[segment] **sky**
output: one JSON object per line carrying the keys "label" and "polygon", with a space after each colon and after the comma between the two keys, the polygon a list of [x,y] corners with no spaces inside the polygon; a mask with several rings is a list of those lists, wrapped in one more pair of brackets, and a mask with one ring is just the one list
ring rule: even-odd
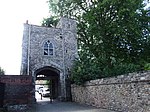
{"label": "sky", "polygon": [[48,0],[1,0],[0,3],[0,66],[5,72],[5,74],[10,75],[19,75],[20,73],[21,60],[22,52],[22,46],[21,48],[23,33],[23,25],[26,21],[27,19],[29,22],[29,24],[40,25],[41,25],[41,22],[44,17],[48,17],[49,14],[48,5],[46,2]]}

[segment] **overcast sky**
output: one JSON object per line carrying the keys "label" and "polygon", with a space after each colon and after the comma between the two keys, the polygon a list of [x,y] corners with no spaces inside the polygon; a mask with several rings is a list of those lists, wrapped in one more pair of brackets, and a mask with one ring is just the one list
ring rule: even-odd
{"label": "overcast sky", "polygon": [[21,48],[23,33],[23,23],[25,23],[27,19],[31,25],[32,24],[41,25],[41,22],[43,18],[48,16],[48,4],[45,2],[48,0],[1,0],[0,3],[0,67],[1,67],[5,70],[6,74],[11,74],[18,75],[20,74],[21,58],[21,52],[22,48]]}

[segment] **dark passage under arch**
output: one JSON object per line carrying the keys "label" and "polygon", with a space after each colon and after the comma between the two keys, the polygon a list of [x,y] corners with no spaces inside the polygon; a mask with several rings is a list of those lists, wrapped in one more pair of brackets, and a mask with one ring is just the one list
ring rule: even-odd
{"label": "dark passage under arch", "polygon": [[[44,80],[50,82],[46,84],[45,85],[47,85],[50,89],[51,96],[53,99],[57,99],[59,97],[60,93],[60,73],[57,69],[50,67],[45,67],[38,69],[35,73],[36,77],[36,81],[43,81]],[[43,85],[45,84],[41,84]]]}

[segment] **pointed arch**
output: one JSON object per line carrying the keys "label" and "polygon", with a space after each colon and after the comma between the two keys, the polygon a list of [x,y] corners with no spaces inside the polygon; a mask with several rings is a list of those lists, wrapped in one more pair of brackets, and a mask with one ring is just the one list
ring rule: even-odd
{"label": "pointed arch", "polygon": [[44,46],[43,47],[44,51],[44,55],[45,55],[49,56],[54,54],[54,47],[52,42],[48,40],[45,42],[44,41]]}

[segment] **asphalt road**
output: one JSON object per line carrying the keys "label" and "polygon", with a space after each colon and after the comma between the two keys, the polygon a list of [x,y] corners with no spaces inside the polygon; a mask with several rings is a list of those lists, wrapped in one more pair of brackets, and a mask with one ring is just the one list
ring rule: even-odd
{"label": "asphalt road", "polygon": [[91,106],[79,104],[74,102],[64,102],[54,101],[51,103],[50,104],[50,99],[48,98],[42,98],[42,99],[41,101],[41,97],[37,92],[36,95],[37,103],[35,105],[33,112],[115,112],[113,111],[102,109],[96,108]]}

